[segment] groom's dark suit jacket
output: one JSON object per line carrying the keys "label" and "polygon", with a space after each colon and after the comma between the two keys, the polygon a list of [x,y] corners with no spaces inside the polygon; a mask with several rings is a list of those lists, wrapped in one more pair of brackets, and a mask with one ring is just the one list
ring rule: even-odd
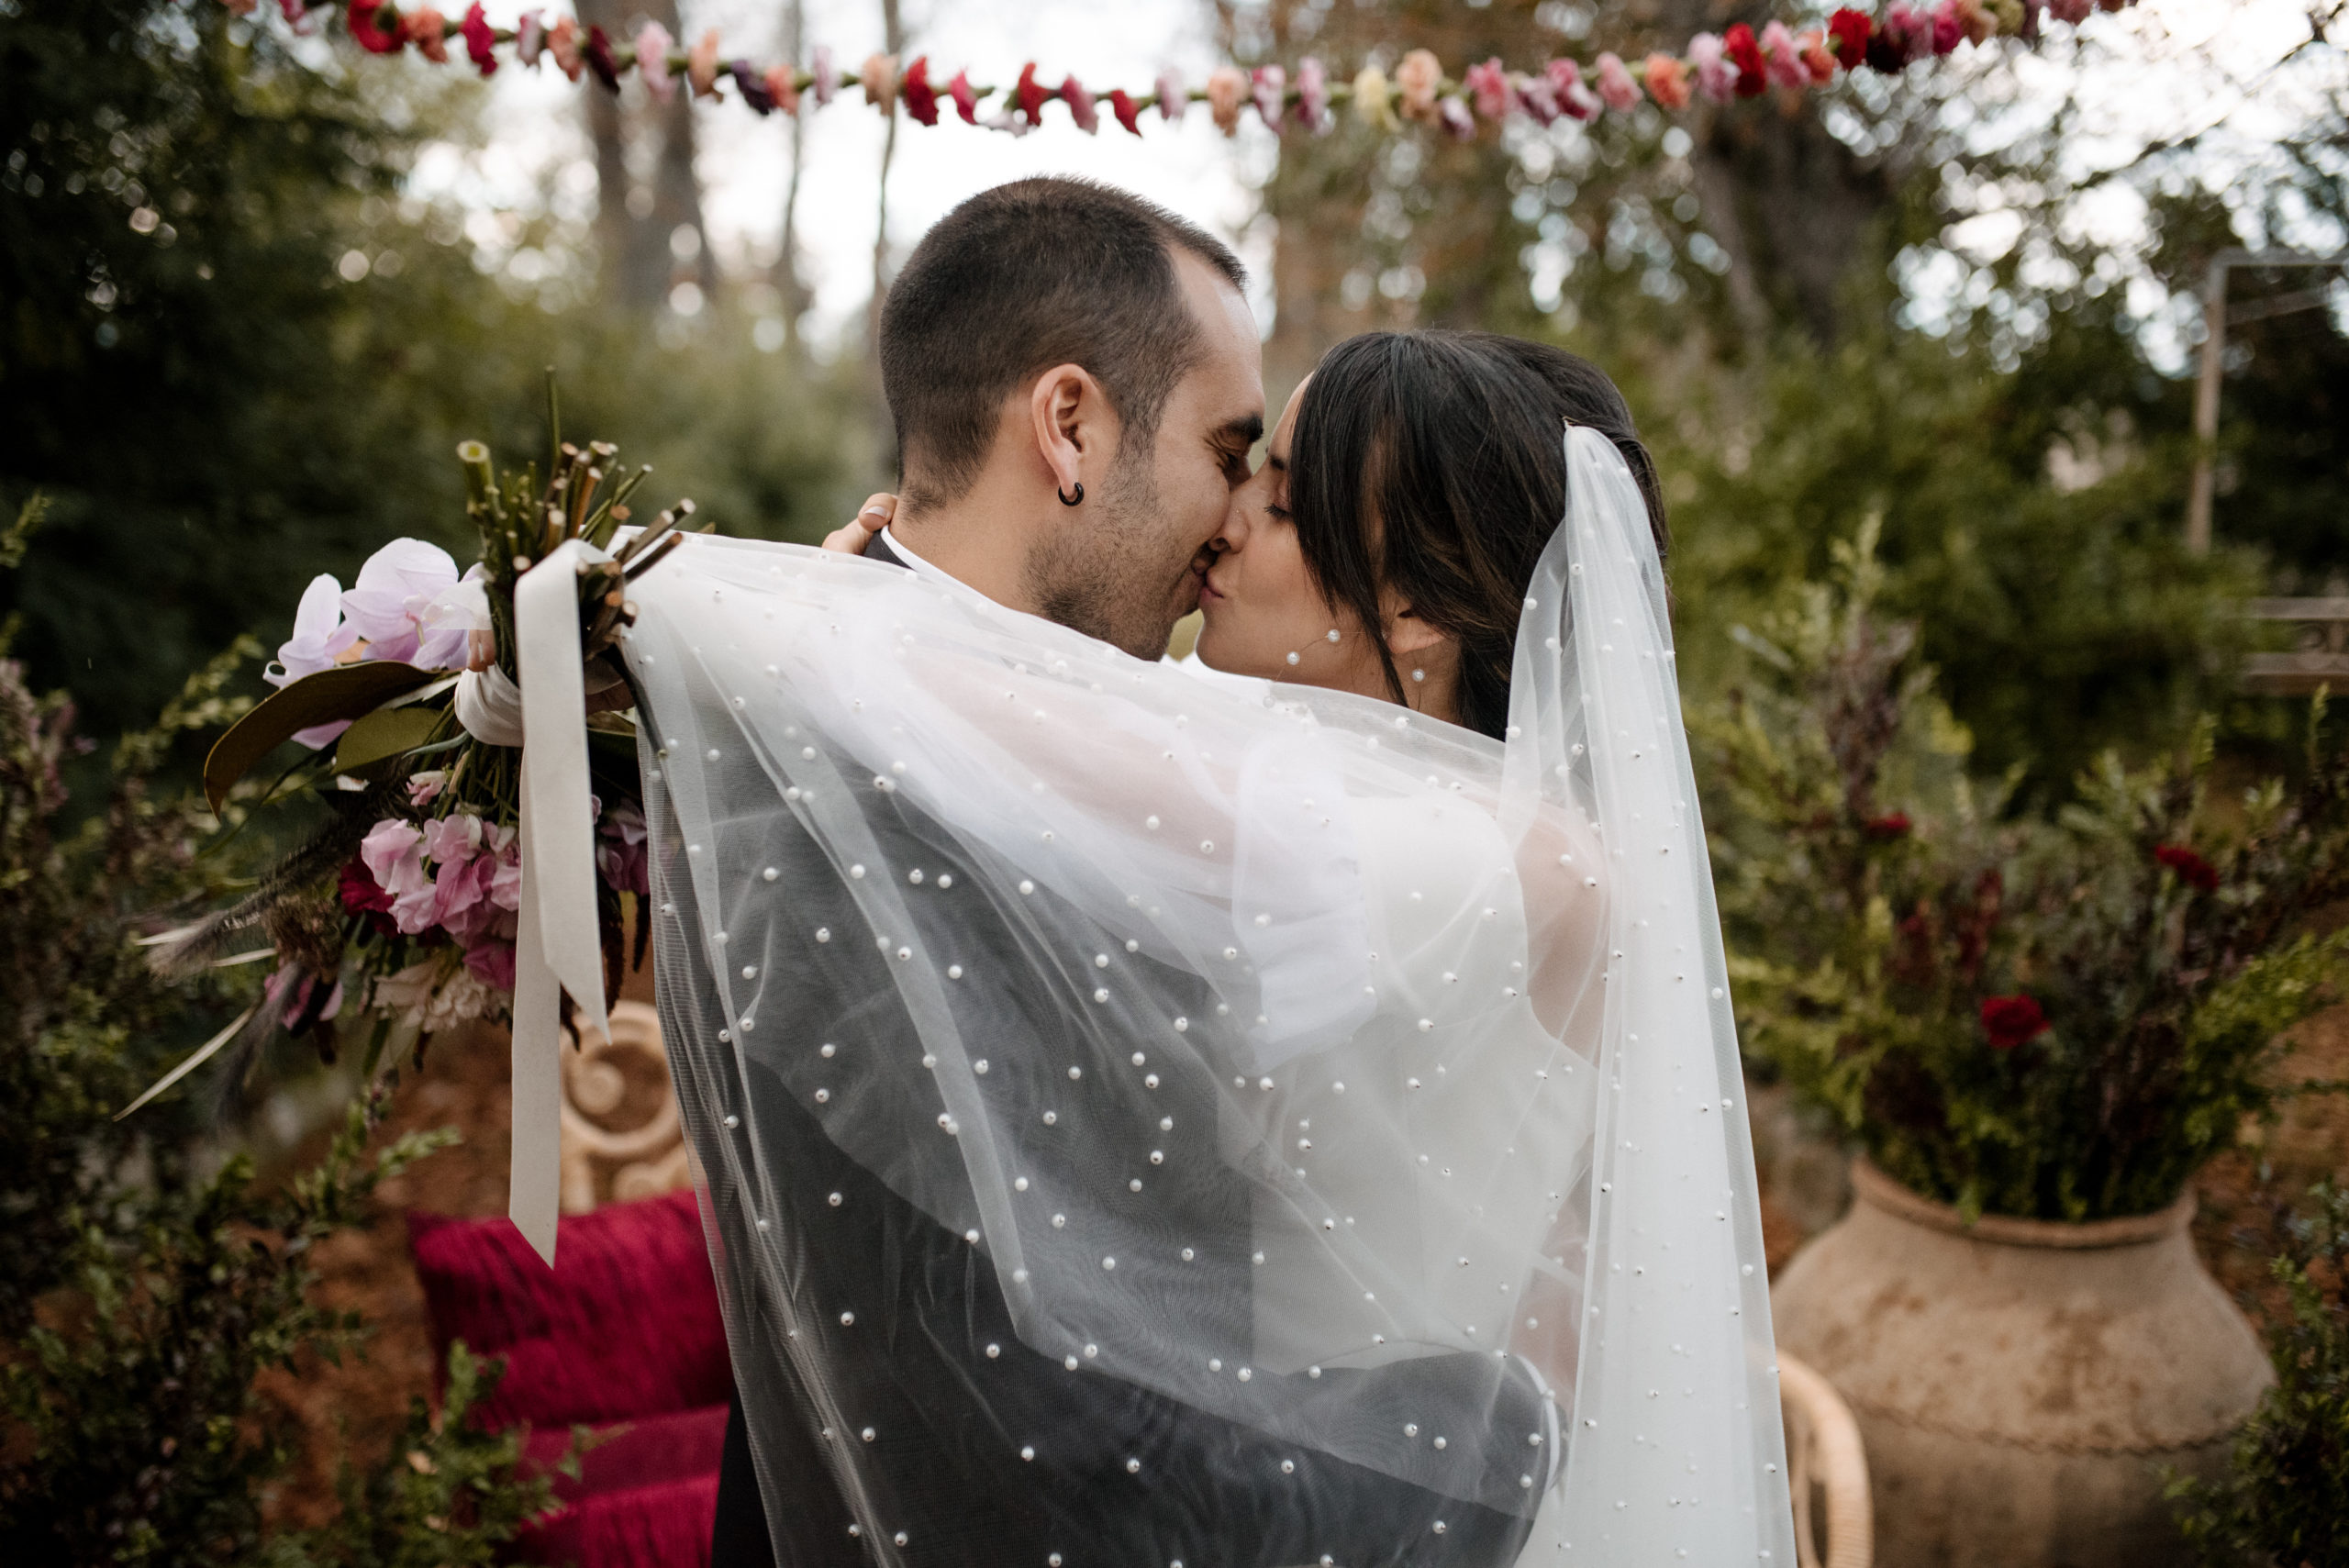
{"label": "groom's dark suit jacket", "polygon": [[[903,1553],[914,1564],[1087,1568],[1276,1568],[1330,1561],[1350,1567],[1507,1564],[1522,1548],[1530,1520],[1461,1499],[1487,1487],[1455,1486],[1449,1496],[1308,1450],[1108,1375],[1073,1374],[1016,1335],[991,1266],[967,1240],[913,1207],[837,1147],[809,1106],[770,1069],[749,1058],[716,1093],[752,1111],[732,1130],[690,1072],[675,1074],[682,1107],[711,1182],[738,1385],[763,1390],[795,1414],[761,1430],[765,1465],[754,1465],[739,1392],[729,1418],[713,1545],[714,1568],[850,1568],[871,1561],[826,1443],[855,1443],[886,1492],[865,1504],[922,1516]],[[797,1259],[791,1306],[799,1322],[827,1325],[853,1307],[872,1320],[871,1351],[824,1363],[829,1396],[887,1436],[868,1447],[855,1431],[829,1433],[782,1345],[786,1329],[774,1275],[751,1269],[746,1195],[724,1178],[726,1141],[754,1129]],[[1407,1380],[1414,1407],[1457,1412],[1454,1443],[1448,1474],[1505,1468],[1512,1488],[1526,1459],[1522,1434],[1542,1425],[1537,1400],[1523,1374],[1490,1357],[1442,1356],[1361,1373],[1329,1373],[1310,1392],[1327,1396],[1338,1377]],[[1247,1343],[1249,1193],[1214,1154],[1215,1084],[1170,1073],[1163,1095],[1176,1122],[1167,1170],[1197,1173],[1188,1189],[1156,1183],[1151,1200],[1208,1221],[1186,1234],[1222,1234],[1199,1265],[1228,1272],[1232,1322],[1208,1326],[1219,1342]],[[848,1039],[918,1052],[914,1029],[869,942],[831,943],[803,973],[769,972],[761,1022],[798,1040]],[[1005,976],[987,1004],[1044,1063],[1066,1061],[1054,1006],[1015,985],[1033,959],[1017,928],[977,897],[952,905],[952,941],[974,977]],[[665,886],[682,918],[665,924],[659,970],[663,1024],[673,1040],[710,1037],[713,983],[706,950],[674,934],[702,929],[686,876]],[[820,848],[807,839],[778,852],[796,923],[863,929]],[[896,811],[869,813],[887,859],[940,873],[962,870],[953,840],[896,797]],[[859,1529],[896,1531],[896,1519],[866,1518]],[[877,539],[867,552],[903,564]],[[1183,1138],[1195,1139],[1198,1158],[1181,1159]]]}

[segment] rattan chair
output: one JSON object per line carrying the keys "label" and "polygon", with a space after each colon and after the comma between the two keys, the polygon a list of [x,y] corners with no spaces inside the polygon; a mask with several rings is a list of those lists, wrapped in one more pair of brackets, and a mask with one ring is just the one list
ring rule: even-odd
{"label": "rattan chair", "polygon": [[1871,1568],[1873,1557],[1873,1513],[1865,1456],[1857,1426],[1848,1407],[1820,1373],[1782,1351],[1777,1359],[1799,1568]]}

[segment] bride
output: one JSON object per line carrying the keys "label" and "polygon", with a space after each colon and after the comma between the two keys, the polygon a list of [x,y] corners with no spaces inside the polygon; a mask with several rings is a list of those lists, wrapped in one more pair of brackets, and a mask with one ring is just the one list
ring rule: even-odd
{"label": "bride", "polygon": [[1653,471],[1612,384],[1572,355],[1490,335],[1371,334],[1335,349],[1291,402],[1200,563],[1198,662],[1237,682],[1141,662],[928,573],[855,554],[890,518],[883,497],[826,552],[709,539],[646,580],[629,655],[649,749],[663,1022],[698,1162],[757,1485],[780,1561],[1198,1567],[1794,1561],[1750,1147],[1711,889],[1676,703]]}

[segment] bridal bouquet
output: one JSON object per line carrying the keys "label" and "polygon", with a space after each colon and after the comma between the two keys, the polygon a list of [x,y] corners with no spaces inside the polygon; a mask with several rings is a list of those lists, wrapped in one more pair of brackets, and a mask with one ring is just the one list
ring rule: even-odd
{"label": "bridal bouquet", "polygon": [[1757,1064],[1827,1111],[1887,1175],[1964,1211],[2076,1222],[2151,1212],[2171,1202],[2198,1169],[2292,1095],[2335,1085],[2283,1082],[2284,1033],[2334,998],[2349,937],[2326,913],[2349,893],[2349,751],[2318,701],[2298,772],[2225,797],[2210,788],[2211,733],[2203,726],[2177,759],[2134,770],[2108,758],[2053,821],[2009,810],[2012,781],[1976,782],[1964,767],[1969,740],[1932,692],[1932,673],[1913,658],[1915,628],[1880,620],[1871,606],[1877,576],[1866,537],[1842,551],[1843,580],[1746,640],[1756,673],[1726,705],[1695,717],[1717,814],[1713,847],[1745,1045]]}
{"label": "bridal bouquet", "polygon": [[[256,1041],[274,1026],[310,1038],[331,1058],[336,1022],[348,1007],[373,1018],[370,1067],[395,1028],[422,1039],[463,1020],[511,1016],[521,889],[519,708],[514,603],[520,576],[573,539],[595,548],[576,567],[579,626],[590,717],[588,753],[596,851],[596,906],[607,991],[618,989],[626,938],[624,897],[648,891],[644,825],[632,724],[613,641],[635,617],[627,585],[675,548],[694,504],[685,500],[604,555],[630,518],[629,499],[650,471],[621,472],[613,445],[562,443],[557,426],[545,477],[535,463],[501,473],[479,440],[458,446],[482,556],[462,574],[445,550],[418,539],[397,539],[373,554],[348,590],[328,574],[312,581],[266,679],[278,689],[219,737],[204,768],[206,795],[217,814],[239,815],[308,798],[324,807],[327,822],[273,867],[237,906],[160,939],[167,966],[205,958],[234,933],[259,928],[276,962],[247,1034]],[[304,751],[266,786],[247,775],[289,740]],[[639,923],[634,962],[642,962],[645,931]]]}

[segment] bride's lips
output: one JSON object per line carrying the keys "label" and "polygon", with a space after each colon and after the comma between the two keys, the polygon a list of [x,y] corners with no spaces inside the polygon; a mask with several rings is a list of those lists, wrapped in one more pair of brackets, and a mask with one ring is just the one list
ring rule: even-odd
{"label": "bride's lips", "polygon": [[1226,599],[1227,595],[1217,588],[1211,572],[1201,573],[1198,600],[1200,608],[1204,610]]}

